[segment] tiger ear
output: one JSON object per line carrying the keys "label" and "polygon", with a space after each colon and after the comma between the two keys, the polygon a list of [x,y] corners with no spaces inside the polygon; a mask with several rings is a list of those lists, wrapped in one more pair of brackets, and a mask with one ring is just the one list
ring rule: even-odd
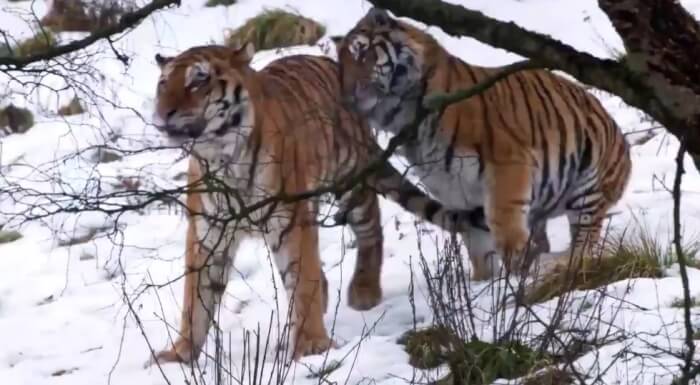
{"label": "tiger ear", "polygon": [[384,26],[392,24],[393,19],[385,9],[376,7],[372,7],[367,13],[366,18],[370,21],[379,26]]}
{"label": "tiger ear", "polygon": [[167,57],[163,56],[158,53],[155,54],[155,59],[156,63],[161,69],[174,58],[171,57]]}
{"label": "tiger ear", "polygon": [[246,62],[250,62],[255,54],[255,46],[253,42],[248,41],[239,46],[234,49],[234,56],[236,60]]}

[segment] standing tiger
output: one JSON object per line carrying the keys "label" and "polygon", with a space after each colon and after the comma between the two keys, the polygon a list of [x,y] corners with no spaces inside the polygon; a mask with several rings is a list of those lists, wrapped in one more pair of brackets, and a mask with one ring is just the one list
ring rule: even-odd
{"label": "standing tiger", "polygon": [[[203,46],[191,48],[174,57],[155,56],[162,73],[157,87],[155,125],[173,144],[191,147],[188,175],[189,186],[198,186],[187,195],[189,226],[187,236],[185,288],[180,334],[172,346],[156,355],[156,360],[192,362],[198,357],[226,286],[237,248],[245,237],[259,236],[268,244],[282,277],[291,304],[293,357],[322,352],[333,344],[322,321],[327,302],[327,286],[320,264],[317,220],[319,199],[293,199],[296,195],[328,186],[367,167],[380,151],[364,119],[341,104],[338,65],[327,58],[299,55],[278,59],[257,72],[248,65],[255,51],[250,43],[237,50],[221,46]],[[348,301],[351,307],[360,310],[372,308],[381,300],[380,278],[383,242],[377,192],[387,195],[407,210],[439,225],[457,229],[464,216],[457,212],[447,212],[408,182],[388,162],[384,162],[365,183],[340,197],[339,209],[357,238],[358,254],[355,271],[348,290]],[[221,216],[234,212],[243,217],[235,221]],[[267,199],[271,204],[261,205]]]}
{"label": "standing tiger", "polygon": [[524,272],[531,261],[530,254],[525,254],[530,237],[547,249],[545,226],[546,219],[567,214],[573,242],[567,252],[555,259],[555,263],[567,262],[570,255],[589,255],[598,240],[606,211],[621,198],[629,179],[631,167],[629,147],[615,122],[596,99],[577,84],[545,70],[526,70],[510,75],[482,93],[449,106],[441,111],[427,111],[422,104],[424,97],[433,93],[447,93],[472,87],[493,76],[503,69],[471,65],[450,54],[430,35],[407,23],[391,17],[384,9],[372,8],[345,37],[337,41],[343,92],[346,101],[365,116],[374,128],[395,134],[405,127],[418,125],[412,141],[399,148],[428,191],[449,209],[482,209],[488,229],[473,226],[463,233],[471,261],[473,279],[486,279],[494,275],[494,251],[501,256],[508,272]]}

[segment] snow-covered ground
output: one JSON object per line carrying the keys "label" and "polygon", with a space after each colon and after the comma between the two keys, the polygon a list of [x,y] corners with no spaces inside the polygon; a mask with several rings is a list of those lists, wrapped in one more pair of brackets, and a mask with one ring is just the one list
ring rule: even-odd
{"label": "snow-covered ground", "polygon": [[[141,213],[128,213],[115,218],[93,213],[56,215],[21,225],[22,239],[0,246],[0,385],[69,384],[186,384],[189,370],[174,364],[144,368],[151,348],[162,349],[169,339],[166,324],[176,327],[180,316],[182,280],[163,285],[182,274],[186,224],[180,213],[154,208]],[[241,0],[233,7],[204,8],[201,0],[185,0],[180,8],[162,11],[113,44],[133,59],[125,68],[107,48],[89,58],[99,74],[83,86],[101,98],[84,114],[63,119],[53,112],[73,96],[69,91],[54,92],[10,82],[14,97],[5,97],[7,78],[0,78],[0,103],[26,106],[37,114],[37,123],[28,133],[0,138],[0,163],[4,184],[17,183],[32,191],[59,194],[99,187],[108,192],[123,177],[137,177],[144,185],[173,186],[187,165],[174,150],[138,151],[161,140],[140,116],[150,116],[158,71],[153,59],[154,53],[173,54],[188,47],[222,40],[223,29],[237,26],[266,7],[286,7],[326,24],[328,36],[345,33],[371,6],[363,0]],[[431,316],[420,271],[417,237],[421,238],[424,257],[433,261],[442,235],[429,225],[417,231],[412,216],[391,202],[381,201],[385,229],[385,260],[382,276],[384,299],[379,307],[363,313],[349,309],[344,296],[354,264],[356,249],[348,247],[349,229],[323,229],[321,246],[325,272],[330,282],[330,308],[325,321],[340,346],[324,356],[306,357],[292,368],[285,382],[303,384],[320,382],[313,374],[327,361],[341,362],[323,381],[353,384],[372,381],[384,384],[404,383],[417,374],[397,338],[417,321],[419,326],[430,324]],[[635,331],[642,337],[611,343],[585,355],[577,363],[583,368],[593,367],[597,356],[601,371],[620,351],[649,352],[650,343],[669,349],[682,346],[682,312],[670,304],[682,294],[676,267],[671,267],[667,279],[643,279],[611,285],[609,292],[624,296],[625,310],[614,313],[621,301],[607,298],[601,307],[605,319],[622,330]],[[605,58],[621,50],[620,40],[594,0],[559,1],[553,0],[453,0],[501,19],[512,20],[525,27],[551,35],[577,48]],[[262,243],[249,241],[241,249],[226,293],[220,322],[234,377],[239,378],[243,351],[243,330],[268,330],[271,311],[277,308],[273,279],[277,280]],[[672,184],[677,143],[671,136],[661,134],[633,150],[633,179],[610,225],[619,231],[626,226],[647,229],[665,242],[670,238],[672,200],[668,189]],[[679,363],[667,354],[653,354],[654,359],[620,356],[604,376],[604,383],[668,384]],[[436,28],[429,28],[450,51],[469,62],[484,65],[500,65],[516,60],[518,56],[466,39],[451,38]],[[29,28],[22,19],[31,8],[40,16],[46,11],[44,2],[12,2],[0,0],[0,28],[18,37],[29,37]],[[688,239],[700,222],[700,175],[687,159],[682,216]],[[616,98],[597,93],[626,132],[647,128],[638,112],[625,106]],[[117,134],[116,146],[135,152],[116,162],[95,164],[90,147],[104,143]],[[568,227],[562,217],[548,223],[553,248],[562,249],[568,241]],[[61,247],[63,239],[79,236],[93,228],[111,228],[89,242]],[[27,209],[0,195],[0,213],[15,212]],[[281,53],[260,52],[253,63],[259,68]],[[699,294],[700,271],[690,270],[691,292]],[[700,0],[683,2],[691,11],[700,13]],[[415,281],[415,305],[408,299],[411,276]],[[320,47],[305,47],[293,51],[322,54]],[[61,80],[50,76],[43,82],[60,88]],[[543,304],[537,311],[546,318],[550,303]],[[77,203],[69,200],[58,203],[68,208]],[[62,34],[61,39],[77,38],[79,34]],[[205,377],[215,372],[210,362]],[[484,286],[474,284],[474,293]]]}

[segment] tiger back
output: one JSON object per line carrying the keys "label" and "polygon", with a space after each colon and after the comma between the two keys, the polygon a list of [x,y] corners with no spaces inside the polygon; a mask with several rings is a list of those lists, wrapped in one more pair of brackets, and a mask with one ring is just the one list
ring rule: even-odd
{"label": "tiger back", "polygon": [[545,229],[547,219],[566,214],[571,227],[572,243],[569,249],[559,254],[557,263],[567,263],[571,255],[578,257],[590,254],[598,239],[606,211],[621,198],[628,182],[631,168],[629,147],[615,122],[596,99],[577,84],[546,70],[525,70],[509,75],[482,93],[453,104],[441,111],[427,111],[422,102],[427,95],[468,89],[494,76],[503,69],[471,65],[450,54],[429,34],[406,22],[393,18],[384,9],[372,8],[337,45],[341,71],[341,81],[346,102],[368,118],[374,128],[395,134],[415,123],[419,126],[413,140],[401,147],[401,152],[411,163],[425,187],[438,201],[453,209],[482,207],[489,230],[473,227],[463,233],[472,263],[472,274],[475,279],[486,279],[493,275],[496,262],[492,257],[495,253],[503,257],[507,271],[525,271],[535,254],[527,253],[532,244],[548,244]]}

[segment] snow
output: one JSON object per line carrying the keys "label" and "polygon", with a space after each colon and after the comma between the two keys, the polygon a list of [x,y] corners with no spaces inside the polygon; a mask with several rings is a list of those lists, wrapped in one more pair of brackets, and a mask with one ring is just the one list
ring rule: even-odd
{"label": "snow", "polygon": [[[143,368],[151,349],[163,348],[180,321],[185,225],[184,215],[167,207],[151,207],[144,212],[110,216],[94,212],[50,215],[40,221],[9,223],[23,233],[22,239],[0,246],[0,384],[10,385],[71,384],[192,384],[189,368],[173,364]],[[13,195],[21,204],[0,195],[0,213],[24,213],[35,202],[55,210],[78,204],[72,198],[48,203],[43,194],[80,193],[88,188],[112,191],[122,177],[137,177],[148,187],[171,188],[179,183],[172,178],[187,168],[176,150],[142,151],[162,140],[148,123],[158,71],[153,59],[154,53],[173,54],[191,46],[222,40],[224,28],[233,28],[265,8],[285,7],[326,24],[328,36],[345,33],[371,6],[362,0],[241,0],[233,7],[204,8],[202,0],[193,0],[175,9],[160,12],[114,43],[133,60],[125,67],[102,42],[88,59],[98,75],[81,79],[80,89],[97,100],[84,114],[63,119],[52,112],[72,98],[72,91],[54,92],[0,79],[12,97],[0,101],[28,107],[37,114],[37,123],[28,133],[0,138],[0,163],[4,185],[19,184],[35,195]],[[306,357],[290,368],[284,383],[309,384],[322,381],[314,374],[327,363],[341,362],[323,381],[353,384],[372,381],[386,385],[437,377],[443,370],[421,372],[408,365],[408,356],[395,340],[415,324],[429,326],[431,315],[419,262],[421,256],[433,264],[445,235],[428,225],[414,226],[414,217],[388,201],[381,201],[385,240],[385,259],[382,273],[383,303],[370,311],[358,312],[348,308],[345,295],[356,257],[347,227],[321,230],[321,252],[330,287],[330,305],[324,321],[340,346],[324,355]],[[603,298],[598,291],[573,293],[579,301],[596,302],[604,320],[620,330],[638,332],[589,352],[576,362],[582,371],[616,362],[602,377],[603,383],[669,383],[680,362],[669,354],[655,354],[653,359],[630,355],[619,360],[620,351],[649,351],[652,342],[669,350],[682,348],[682,312],[671,303],[682,296],[680,277],[674,264],[665,278],[622,281],[609,286]],[[244,332],[273,331],[272,341],[279,325],[270,316],[287,305],[263,243],[248,240],[241,248],[225,296],[220,318],[227,368],[230,362],[234,378],[239,378],[244,351]],[[596,56],[611,57],[622,50],[621,41],[594,0],[561,1],[549,0],[465,0],[453,2],[552,36]],[[633,147],[633,175],[625,196],[615,208],[611,226],[617,232],[627,227],[646,229],[667,243],[670,239],[672,200],[668,190],[674,178],[677,141],[662,132],[644,145]],[[454,54],[476,65],[501,65],[517,60],[518,56],[467,38],[452,38],[434,26],[428,29]],[[700,218],[700,175],[687,158],[682,217],[686,239],[693,240]],[[45,3],[0,1],[0,26],[20,37],[28,37],[31,29],[24,20],[32,8],[40,16],[46,11]],[[626,132],[648,128],[639,112],[624,105],[618,98],[595,92]],[[96,164],[90,160],[95,147],[117,132],[117,146],[127,154],[119,161]],[[547,224],[553,249],[564,249],[569,239],[564,217]],[[295,52],[324,53],[320,47],[302,47],[292,50],[258,53],[253,66],[260,68],[278,56]],[[481,307],[488,309],[493,299],[484,284],[471,285]],[[91,242],[63,246],[63,241],[97,228],[102,229]],[[199,363],[209,384],[216,370],[203,353]],[[700,295],[700,270],[690,269],[691,294]],[[548,320],[556,300],[536,306],[537,313]],[[596,314],[584,313],[567,321],[570,326],[584,325]],[[65,84],[57,77],[48,77],[43,84],[59,88]],[[491,324],[483,321],[477,328],[488,340]],[[700,0],[683,2],[692,12],[700,12]],[[541,325],[530,328],[531,337],[543,331]],[[67,41],[83,35],[73,33],[60,36]],[[215,351],[212,332],[206,353]],[[411,304],[409,290],[413,284],[415,303]],[[269,376],[274,364],[267,362],[265,370]]]}

